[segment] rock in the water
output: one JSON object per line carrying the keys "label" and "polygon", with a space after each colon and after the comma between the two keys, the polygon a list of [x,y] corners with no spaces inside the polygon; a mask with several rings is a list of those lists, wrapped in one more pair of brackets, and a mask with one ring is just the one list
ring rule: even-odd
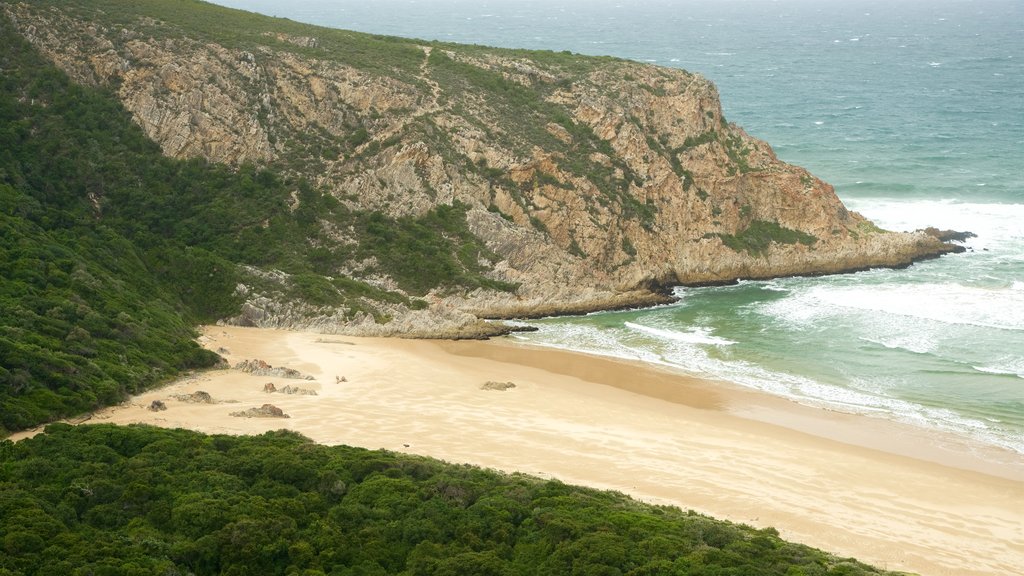
{"label": "rock in the water", "polygon": [[923,232],[943,242],[958,242],[962,243],[971,238],[977,237],[977,235],[971,232],[967,231],[941,230],[934,227],[927,227]]}
{"label": "rock in the water", "polygon": [[167,410],[166,404],[161,400],[153,400],[148,408],[149,410],[154,412]]}
{"label": "rock in the water", "polygon": [[512,388],[514,388],[517,386],[512,382],[505,382],[489,381],[481,386],[481,390],[488,390],[505,391]]}
{"label": "rock in the water", "polygon": [[290,416],[284,413],[282,409],[271,404],[265,404],[258,408],[251,408],[244,411],[233,412],[229,415],[236,417],[255,418],[289,418]]}

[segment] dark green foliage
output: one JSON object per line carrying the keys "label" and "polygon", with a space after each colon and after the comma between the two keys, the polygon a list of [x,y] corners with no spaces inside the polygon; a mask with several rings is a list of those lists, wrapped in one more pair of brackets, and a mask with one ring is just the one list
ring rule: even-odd
{"label": "dark green foliage", "polygon": [[739,252],[743,251],[755,255],[763,253],[771,243],[788,244],[794,244],[799,243],[810,246],[817,242],[817,238],[810,234],[784,227],[776,222],[772,222],[760,220],[753,220],[747,228],[735,235],[717,234],[724,244],[735,251]]}
{"label": "dark green foliage", "polygon": [[774,529],[757,530],[670,508],[640,504],[618,493],[603,492],[517,475],[513,476],[411,456],[339,446],[319,446],[294,433],[280,431],[253,437],[205,436],[191,431],[138,427],[59,425],[50,425],[46,433],[16,444],[0,442],[0,574],[244,574],[561,575],[565,574],[694,575],[865,575],[886,573],[779,539]]}
{"label": "dark green foliage", "polygon": [[719,139],[719,135],[717,131],[713,130],[710,130],[699,135],[688,137],[684,142],[682,149],[687,149],[713,142],[717,142]]}
{"label": "dark green foliage", "polygon": [[622,250],[630,257],[636,256],[637,250],[628,237],[623,236],[621,243]]}
{"label": "dark green foliage", "polygon": [[0,433],[115,403],[128,394],[168,379],[185,369],[212,365],[217,357],[191,341],[195,334],[173,306],[174,301],[149,274],[133,246],[104,228],[48,232],[31,220],[11,216],[14,207],[31,203],[5,184],[0,184],[0,307]]}
{"label": "dark green foliage", "polygon": [[457,286],[480,287],[510,291],[515,290],[517,286],[489,279],[480,274],[485,270],[479,263],[480,258],[494,258],[494,254],[468,230],[465,214],[467,206],[456,201],[452,206],[440,205],[418,218],[404,217],[395,221],[377,212],[364,215],[360,218],[358,226],[365,238],[366,254],[376,256],[381,266],[405,288],[415,294],[423,294],[436,286],[451,287]]}
{"label": "dark green foliage", "polygon": [[[166,380],[186,369],[212,365],[217,358],[192,341],[195,333],[182,314],[181,304],[168,283],[158,280],[146,263],[160,258],[139,249],[100,217],[92,199],[111,192],[132,158],[109,157],[120,147],[137,147],[158,157],[158,150],[138,133],[116,133],[110,127],[126,120],[123,111],[75,87],[45,62],[0,18],[0,152],[0,415],[0,434],[120,401],[125,395]],[[207,253],[178,254],[179,274],[208,272],[219,263]]]}

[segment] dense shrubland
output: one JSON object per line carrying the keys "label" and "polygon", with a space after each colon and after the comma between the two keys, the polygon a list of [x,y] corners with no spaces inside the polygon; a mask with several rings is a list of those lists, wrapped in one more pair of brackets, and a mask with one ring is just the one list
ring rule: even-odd
{"label": "dense shrubland", "polygon": [[643,505],[622,495],[518,475],[510,475],[413,456],[341,446],[320,446],[292,432],[274,432],[255,437],[207,436],[195,432],[138,426],[49,426],[46,433],[16,444],[0,442],[0,574],[160,574],[505,575],[864,575],[884,572],[780,539],[773,529],[758,530],[667,507]]}

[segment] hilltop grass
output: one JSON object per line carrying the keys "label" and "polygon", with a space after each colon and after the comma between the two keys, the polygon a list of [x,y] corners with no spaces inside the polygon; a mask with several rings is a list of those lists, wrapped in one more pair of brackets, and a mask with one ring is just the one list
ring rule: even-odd
{"label": "hilltop grass", "polygon": [[[228,8],[197,0],[38,0],[37,4],[58,7],[64,11],[111,26],[127,27],[157,39],[187,36],[203,41],[212,41],[229,48],[251,50],[263,46],[325,60],[339,60],[358,69],[409,80],[413,78],[424,55],[414,40],[353,32],[299,23],[285,18],[276,18]],[[317,42],[314,48],[276,39],[278,33],[298,38],[315,37]]]}

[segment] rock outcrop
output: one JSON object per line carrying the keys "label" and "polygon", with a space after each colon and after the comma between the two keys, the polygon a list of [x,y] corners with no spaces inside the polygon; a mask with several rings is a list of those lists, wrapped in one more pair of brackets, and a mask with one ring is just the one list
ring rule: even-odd
{"label": "rock outcrop", "polygon": [[229,414],[234,417],[255,418],[289,418],[290,416],[284,413],[282,409],[271,404],[264,404],[258,408],[250,408],[246,410],[233,412]]}
{"label": "rock outcrop", "polygon": [[204,391],[198,391],[188,394],[181,394],[173,395],[174,398],[182,402],[190,403],[213,404],[215,402],[210,394]]}
{"label": "rock outcrop", "polygon": [[[468,227],[497,257],[483,261],[493,279],[519,286],[514,292],[437,290],[427,295],[427,310],[380,302],[377,315],[348,313],[241,286],[246,303],[230,323],[370,335],[487,337],[506,329],[478,319],[532,316],[667,302],[667,287],[794,275],[828,274],[877,267],[898,267],[954,249],[929,233],[887,233],[842,205],[832,187],[803,169],[780,161],[770,147],[724,119],[716,87],[703,77],[685,71],[613,59],[378,40],[367,36],[288,24],[268,19],[243,42],[234,42],[140,13],[116,25],[96,9],[63,10],[22,3],[2,6],[22,34],[77,81],[111,88],[140,125],[168,156],[273,166],[311,181],[353,210],[378,210],[393,216],[424,214],[435,206],[459,202],[467,206]],[[321,221],[322,237],[341,244],[360,241],[331,222]],[[347,41],[373,45],[376,65],[343,48]],[[366,275],[361,279],[393,290],[390,278]],[[361,267],[355,263],[337,274],[359,276]],[[223,8],[218,15],[229,23],[234,12]]]}
{"label": "rock outcrop", "polygon": [[274,367],[262,360],[257,359],[247,360],[237,363],[234,368],[246,373],[257,376],[267,376],[294,379],[313,380],[312,376],[302,374],[300,371],[285,367]]}

